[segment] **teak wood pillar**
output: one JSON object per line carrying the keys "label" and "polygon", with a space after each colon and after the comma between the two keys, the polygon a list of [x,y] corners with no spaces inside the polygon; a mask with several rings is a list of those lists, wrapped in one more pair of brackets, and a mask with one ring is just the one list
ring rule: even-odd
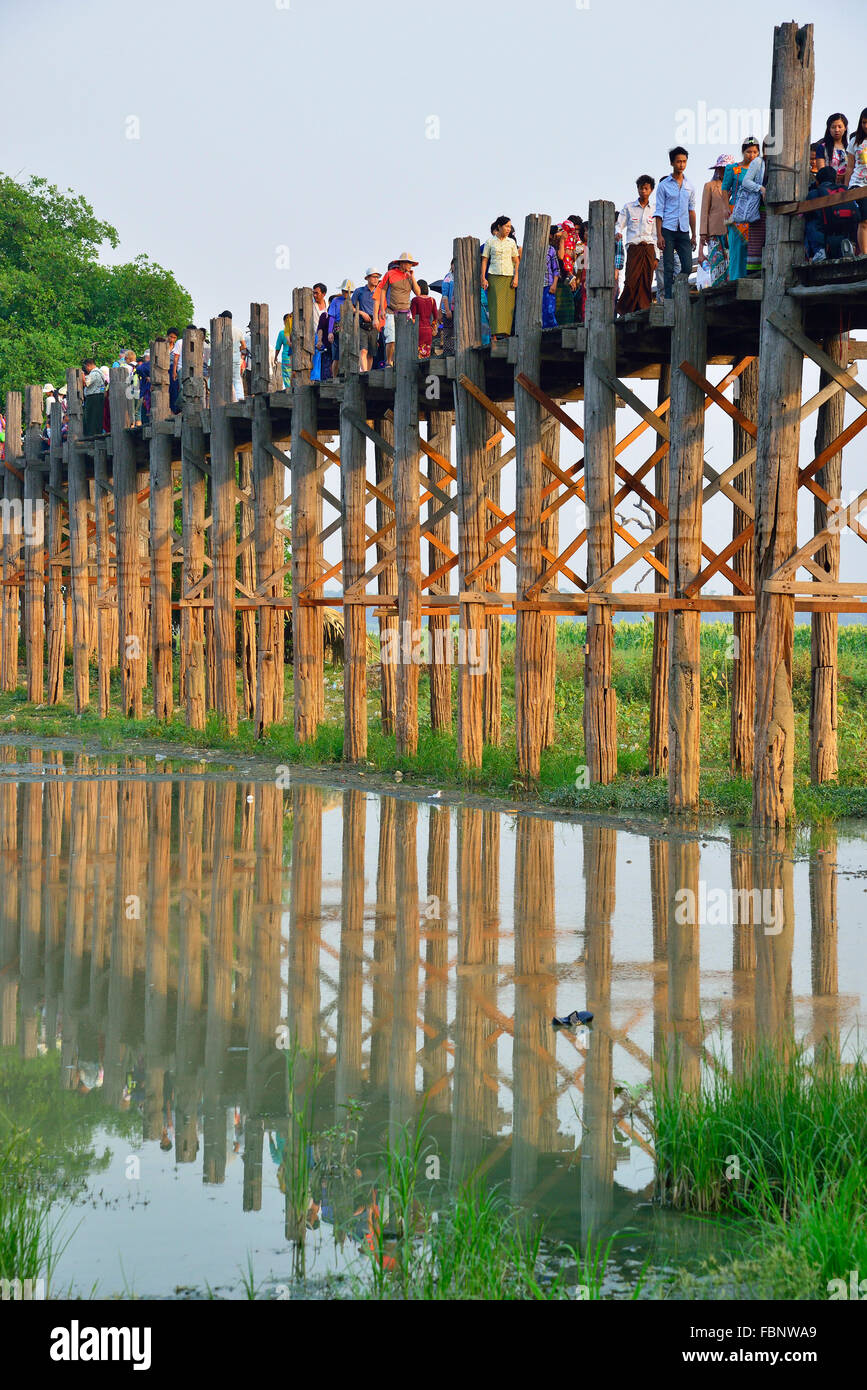
{"label": "teak wood pillar", "polygon": [[235,629],[235,587],[237,548],[236,527],[236,488],[233,428],[227,409],[232,400],[232,319],[226,315],[211,320],[210,437],[212,500],[212,541],[216,711],[225,721],[228,731],[233,735],[237,729],[236,648]]}
{"label": "teak wood pillar", "polygon": [[160,427],[172,421],[169,399],[169,347],[166,339],[158,338],[151,343],[151,434],[149,451],[150,573],[150,619],[153,699],[155,717],[168,720],[173,712],[172,629],[171,595],[173,522],[172,459],[173,436]]}
{"label": "teak wood pillar", "polygon": [[19,566],[22,528],[23,477],[21,467],[21,392],[11,391],[6,396],[5,465],[3,535],[2,662],[2,686],[5,691],[14,691],[17,687],[20,599],[20,589],[14,577]]}
{"label": "teak wood pillar", "polygon": [[421,589],[419,491],[418,325],[401,316],[396,316],[393,497],[395,513],[399,642],[396,687],[395,733],[397,754],[415,754],[418,742],[418,699],[419,665],[417,657],[421,642]]}
{"label": "teak wood pillar", "polygon": [[48,611],[47,638],[48,683],[46,696],[48,704],[57,704],[63,699],[65,640],[65,616],[62,589],[63,563],[54,559],[62,546],[62,511],[65,501],[62,491],[63,457],[62,428],[62,407],[57,399],[50,406],[49,421],[50,429],[49,462],[48,545],[48,573],[47,596]]}
{"label": "teak wood pillar", "polygon": [[812,27],[790,23],[775,27],[770,104],[773,153],[769,153],[766,175],[767,228],[763,260],[763,296],[760,332],[756,476],[756,690],[753,819],[760,826],[783,827],[792,808],[795,725],[791,686],[795,596],[765,592],[765,583],[797,549],[797,508],[802,367],[802,351],[768,321],[772,312],[799,331],[803,323],[800,301],[787,294],[795,265],[804,260],[802,218],[774,212],[774,204],[806,198],[809,175],[809,146],[814,77]]}
{"label": "teak wood pillar", "polygon": [[[730,761],[732,774],[750,778],[753,772],[755,692],[755,612],[740,610],[733,613],[733,632],[734,642],[731,702]],[[758,407],[758,359],[752,359],[738,379],[738,408],[749,421],[756,422]],[[754,538],[745,542],[732,558],[732,566],[736,574],[751,585],[754,579]],[[732,480],[731,487],[753,505],[755,496],[755,465],[754,461],[737,477]],[[753,450],[755,439],[735,420],[733,426],[733,461]],[[752,524],[750,517],[735,504],[733,511],[733,540]]]}
{"label": "teak wood pillar", "polygon": [[[284,464],[271,453],[273,438],[268,396],[270,389],[270,346],[268,305],[252,303],[251,307],[252,387],[252,455],[256,567],[258,587],[264,600],[280,598],[283,594],[284,532],[277,526],[278,510],[287,492]],[[266,602],[258,609],[258,640],[255,725],[257,737],[261,737],[266,729],[283,719],[284,687],[284,643],[285,609]]]}
{"label": "teak wood pillar", "polygon": [[41,435],[43,416],[43,393],[38,385],[27,386],[25,399],[26,419],[24,485],[24,575],[25,579],[24,600],[27,688],[28,702],[42,704],[44,691],[44,671],[43,648],[45,633],[45,543]]}
{"label": "teak wood pillar", "polygon": [[293,290],[292,432],[291,455],[292,500],[291,508],[294,725],[295,736],[301,741],[311,741],[322,718],[324,702],[324,667],[323,620],[321,608],[300,598],[300,591],[318,580],[322,507],[318,486],[316,449],[301,436],[303,431],[313,437],[317,436],[317,397],[315,388],[310,382],[316,327],[312,288]]}
{"label": "teak wood pillar", "polygon": [[[484,577],[478,574],[471,582],[464,577],[478,567],[485,555],[485,506],[486,422],[484,406],[459,383],[464,375],[482,391],[486,382],[479,350],[481,345],[480,266],[477,237],[463,237],[454,240],[454,278],[456,457],[458,508],[459,663],[458,668],[458,750],[461,761],[472,768],[482,766],[484,682],[478,675],[485,626]],[[469,664],[470,655],[476,664]]]}
{"label": "teak wood pillar", "polygon": [[[669,759],[668,736],[669,627],[670,613],[657,611],[653,616],[653,642],[650,699],[649,763],[651,776],[667,776]],[[664,449],[655,465],[654,490],[656,498],[667,501],[669,489],[669,453],[664,436],[657,432],[655,453]],[[671,379],[671,362],[661,362],[657,395],[658,407],[670,397]],[[654,552],[656,559],[667,568],[668,564],[668,540],[666,535],[656,546]],[[668,582],[666,577],[654,568],[654,589],[656,593],[667,592]]]}
{"label": "teak wood pillar", "polygon": [[525,606],[527,592],[542,576],[542,443],[541,408],[537,399],[516,380],[523,373],[532,383],[541,384],[541,299],[545,259],[549,240],[550,218],[530,213],[525,220],[524,241],[516,303],[517,357],[515,375],[516,502],[515,519],[516,551],[516,608],[515,707],[518,774],[532,783],[539,779],[542,738],[541,704],[542,616],[535,599]]}
{"label": "teak wood pillar", "polygon": [[[181,460],[183,561],[181,591],[182,599],[201,582],[204,576],[206,495],[207,488],[206,443],[201,414],[204,407],[203,330],[190,326],[184,331],[181,374]],[[188,727],[199,731],[206,726],[206,667],[204,637],[204,609],[192,602],[181,608],[181,641],[183,652],[183,690],[179,693],[184,702]]]}
{"label": "teak wood pillar", "polygon": [[[614,565],[614,483],[616,398],[606,378],[616,373],[614,237],[614,204],[597,200],[590,204],[589,259],[587,279],[584,411],[587,530],[587,578],[588,588]],[[584,673],[584,703],[583,722],[586,759],[590,781],[609,784],[617,774],[617,733],[616,698],[612,680],[613,624],[609,607],[593,602],[588,605]],[[594,371],[598,364],[604,376]]]}
{"label": "teak wood pillar", "polygon": [[107,451],[109,442],[105,439],[96,439],[94,443],[94,509],[96,576],[95,595],[95,615],[97,662],[97,695],[99,716],[105,718],[110,712],[110,676],[112,664],[112,611],[110,591],[109,504],[111,491],[108,479]]}
{"label": "teak wood pillar", "polygon": [[[435,731],[452,731],[451,650],[451,619],[447,613],[432,613],[428,618],[430,648],[429,675],[431,729]],[[427,422],[427,442],[444,460],[451,461],[451,430],[453,417],[449,411],[429,411]],[[440,508],[439,499],[432,495],[428,504],[428,529],[442,545],[448,547],[450,543],[450,516],[445,516],[431,526],[431,518]],[[427,458],[427,466],[430,477],[447,494],[451,489],[449,476],[434,460]],[[428,569],[431,574],[443,564],[444,554],[432,541],[428,543]],[[449,591],[450,581],[447,574],[428,588],[430,594],[446,595]]]}
{"label": "teak wood pillar", "polygon": [[[837,779],[838,613],[830,612],[813,612],[811,619],[810,780],[819,783]],[[822,452],[843,431],[846,392],[838,391],[819,408],[815,441],[815,454]],[[842,451],[829,458],[816,475],[816,481],[834,499],[842,498]],[[840,533],[835,529],[826,543],[814,556],[814,560],[825,572],[828,580],[839,580],[840,562]],[[823,346],[827,355],[845,371],[848,365],[848,334],[826,338]],[[829,508],[819,497],[814,499],[814,521],[816,534],[829,526]],[[828,374],[821,372],[819,385],[822,390],[832,381]]]}
{"label": "teak wood pillar", "polygon": [[[500,746],[502,739],[502,617],[490,607],[486,609],[484,634],[483,723],[483,739],[485,744]],[[486,497],[488,502],[499,508],[501,493],[501,472],[496,466],[502,447],[501,443],[486,448]],[[492,593],[501,592],[501,562],[499,558],[488,565],[484,573],[486,590]],[[489,413],[486,418],[486,433],[489,440],[500,431],[497,423]],[[487,544],[487,554],[491,556],[498,548],[496,539]],[[486,525],[493,514],[488,507],[486,511]]]}
{"label": "teak wood pillar", "polygon": [[[687,275],[676,278],[674,289],[674,323],[671,336],[672,378],[671,382],[669,492],[669,594],[680,597],[700,572],[705,402],[704,394],[679,367],[684,360],[704,376],[706,372],[707,344],[705,303],[701,296],[691,298]],[[669,807],[674,812],[694,810],[698,805],[700,761],[699,748],[700,714],[700,612],[681,609],[671,612],[669,627],[670,655],[669,688]]]}
{"label": "teak wood pillar", "polygon": [[86,457],[80,446],[82,422],[79,372],[70,368],[67,372],[68,427],[67,434],[67,461],[70,561],[70,586],[72,603],[73,673],[74,713],[81,713],[88,707],[90,699],[89,670],[90,627],[89,620],[89,578],[87,525],[89,500],[86,476]]}
{"label": "teak wood pillar", "polygon": [[[396,694],[396,667],[392,657],[398,626],[396,607],[381,610],[378,618],[380,641],[380,697],[381,729],[384,734],[394,734],[394,725]],[[393,478],[393,457],[389,450],[393,445],[394,435],[393,412],[388,410],[379,423],[378,433],[387,449],[376,444],[374,448],[376,486],[390,498]],[[397,567],[393,560],[381,568],[377,576],[377,593],[397,598]],[[393,520],[394,512],[378,497],[376,503],[376,533],[380,535]],[[381,564],[394,549],[393,535],[390,531],[376,544],[377,564]]]}
{"label": "teak wood pillar", "polygon": [[[344,593],[361,580],[365,572],[366,540],[365,516],[366,504],[366,439],[351,417],[365,419],[365,396],[359,372],[359,319],[357,310],[347,301],[341,312],[340,351],[343,375],[342,401],[340,411],[340,466],[342,521],[342,564]],[[344,760],[354,762],[365,760],[367,753],[367,651],[366,608],[364,604],[344,602]]]}
{"label": "teak wood pillar", "polygon": [[[542,613],[540,625],[541,655],[540,676],[541,699],[540,714],[542,725],[542,749],[553,746],[555,735],[556,644],[558,619],[556,615]],[[559,469],[561,427],[558,420],[547,414],[542,419],[541,438],[543,452]],[[542,543],[549,554],[559,555],[559,522],[560,510],[556,509],[542,521]],[[556,591],[558,583],[556,578],[546,585],[544,592]],[[547,505],[551,506],[556,500],[556,495],[552,495]],[[499,589],[499,583],[494,584],[495,589]]]}
{"label": "teak wood pillar", "polygon": [[109,385],[112,442],[112,468],[114,485],[118,620],[118,659],[121,676],[121,712],[124,717],[142,718],[143,692],[146,670],[146,647],[144,638],[143,613],[144,600],[141,588],[139,549],[139,522],[135,436],[126,429],[126,369],[111,368]]}

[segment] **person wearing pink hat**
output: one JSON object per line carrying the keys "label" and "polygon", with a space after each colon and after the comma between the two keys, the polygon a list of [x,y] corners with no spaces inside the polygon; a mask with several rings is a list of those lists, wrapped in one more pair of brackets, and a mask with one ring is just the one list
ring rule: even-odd
{"label": "person wearing pink hat", "polygon": [[735,159],[722,153],[711,167],[712,179],[706,183],[703,190],[700,219],[699,261],[707,260],[712,285],[727,278],[728,272],[728,230],[726,222],[730,209],[729,199],[723,189],[722,182],[724,171]]}

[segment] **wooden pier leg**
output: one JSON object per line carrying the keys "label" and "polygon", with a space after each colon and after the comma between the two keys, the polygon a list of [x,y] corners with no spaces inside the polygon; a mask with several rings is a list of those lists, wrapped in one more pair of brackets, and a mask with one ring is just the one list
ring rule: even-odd
{"label": "wooden pier leg", "polygon": [[[587,583],[592,584],[614,563],[613,498],[616,400],[610,386],[593,371],[596,364],[612,376],[616,370],[616,342],[614,296],[614,205],[597,200],[590,204],[590,240],[587,282],[584,416],[587,526]],[[593,602],[588,607],[584,683],[584,705],[583,720],[586,761],[591,782],[610,783],[617,775],[617,735],[616,698],[612,680],[613,623],[610,608]]]}
{"label": "wooden pier leg", "polygon": [[299,591],[319,579],[319,566],[322,506],[317,487],[317,451],[301,437],[302,430],[316,437],[318,412],[316,390],[310,382],[315,331],[312,289],[293,290],[293,356],[292,379],[293,392],[291,462],[292,490],[292,587],[294,731],[298,741],[311,741],[321,720],[324,697],[324,658],[322,609],[299,600]]}
{"label": "wooden pier leg", "polygon": [[[428,624],[430,647],[429,680],[430,692],[430,721],[432,730],[452,732],[451,619],[447,613],[429,615]],[[451,435],[453,415],[445,411],[432,411],[428,413],[427,436],[429,445],[444,458],[451,461]],[[428,506],[428,527],[442,544],[450,545],[450,517],[444,517],[431,528],[429,519],[440,507],[439,499],[431,497]],[[451,489],[449,477],[435,461],[427,458],[426,463],[430,478],[444,491],[449,493]],[[440,566],[445,556],[432,542],[428,544],[428,568],[431,573]],[[432,594],[447,594],[450,589],[450,580],[447,574],[427,591]]]}
{"label": "wooden pier leg", "polygon": [[41,433],[43,418],[43,394],[39,385],[30,385],[26,391],[26,420],[24,486],[25,625],[27,680],[27,698],[31,703],[42,704],[44,693],[45,579],[45,544]]}
{"label": "wooden pier leg", "polygon": [[[396,684],[396,666],[391,658],[394,650],[398,625],[396,606],[379,616],[380,656],[380,695],[381,729],[384,734],[393,734],[395,726]],[[393,475],[392,459],[386,450],[377,445],[374,449],[376,484],[390,495]],[[377,576],[378,594],[397,596],[397,565],[393,563],[384,567]],[[393,412],[388,411],[379,423],[378,433],[386,444],[393,445],[394,437]],[[376,532],[380,532],[393,517],[393,512],[377,499],[376,506]],[[377,542],[377,562],[382,561],[393,545],[393,533],[389,533],[382,542]]]}
{"label": "wooden pier leg", "polygon": [[[541,493],[543,480],[540,405],[534,396],[515,383],[516,490],[516,592],[515,707],[518,774],[534,783],[539,778],[542,741],[541,697],[542,615],[535,603],[523,608],[527,589],[540,578],[542,571]],[[532,213],[525,219],[524,246],[517,298],[515,324],[518,345],[516,371],[539,385],[541,373],[541,287],[544,277],[544,262],[549,241],[550,218]]]}
{"label": "wooden pier leg", "polygon": [[[343,394],[340,412],[340,460],[342,519],[342,571],[344,592],[365,574],[366,539],[365,520],[366,494],[366,440],[349,416],[365,417],[365,395],[359,372],[359,334],[358,311],[346,303],[341,314],[340,348],[343,376]],[[366,606],[356,603],[344,603],[344,761],[359,762],[367,757],[367,655]]]}
{"label": "wooden pier leg", "polygon": [[793,804],[794,716],[791,691],[794,630],[794,596],[765,592],[765,583],[796,550],[801,385],[803,360],[801,350],[768,321],[775,313],[796,329],[802,328],[801,302],[787,294],[795,265],[803,260],[803,230],[799,216],[775,213],[773,204],[806,197],[809,174],[809,145],[814,76],[812,27],[790,23],[775,27],[770,106],[772,135],[778,147],[769,157],[766,178],[768,212],[763,264],[763,299],[760,331],[756,477],[756,692],[753,820],[761,826],[783,827]]}
{"label": "wooden pier leg", "polygon": [[10,390],[6,396],[5,474],[4,495],[6,506],[3,521],[3,596],[2,689],[13,692],[17,687],[20,601],[20,589],[17,582],[10,582],[17,571],[21,545],[23,489],[21,474],[21,413],[22,405],[20,392]]}
{"label": "wooden pier leg", "polygon": [[89,671],[89,586],[87,520],[88,496],[85,455],[79,448],[82,426],[79,374],[77,370],[67,369],[67,394],[69,421],[67,434],[68,456],[67,465],[70,553],[70,584],[72,604],[74,713],[81,713],[88,707],[90,700]]}
{"label": "wooden pier leg", "polygon": [[[649,763],[651,776],[667,776],[669,759],[668,736],[669,626],[669,612],[658,612],[653,615],[653,638],[650,703]],[[655,496],[664,501],[669,497],[669,453],[667,449],[655,465],[654,482]],[[660,366],[657,399],[658,406],[670,396],[671,376],[671,362],[662,362]],[[669,555],[668,539],[664,538],[655,548],[655,557],[667,568]],[[667,592],[668,580],[654,569],[654,592]],[[656,450],[660,449],[665,443],[663,435],[656,433]]]}
{"label": "wooden pier leg", "polygon": [[[751,777],[753,769],[754,739],[753,723],[755,707],[755,613],[741,610],[733,614],[734,659],[732,679],[730,748],[730,762],[732,773],[737,776]],[[759,359],[755,359],[746,367],[739,380],[738,408],[750,421],[757,421]],[[750,539],[732,558],[732,569],[751,585],[754,577],[754,539]],[[755,466],[754,462],[732,481],[732,487],[752,503],[755,496]],[[733,422],[733,459],[738,459],[753,448],[754,440],[737,422]],[[735,506],[733,512],[733,540],[751,523],[745,512]]]}
{"label": "wooden pier leg", "polygon": [[[266,580],[284,565],[284,532],[277,526],[277,510],[287,492],[284,465],[271,454],[272,430],[268,397],[270,389],[270,349],[268,305],[252,303],[251,307],[252,387],[253,397],[251,429],[257,577],[266,599],[281,597],[284,591],[283,576],[266,584]],[[261,737],[266,729],[283,719],[284,681],[284,639],[285,609],[266,604],[259,608],[255,725],[257,737]]]}
{"label": "wooden pier leg", "polygon": [[419,509],[418,326],[407,319],[396,316],[395,373],[395,443],[393,496],[395,507],[399,641],[396,680],[396,749],[399,755],[416,753],[418,741],[418,698],[419,664],[416,656],[421,644],[421,581]]}
{"label": "wooden pier leg", "polygon": [[[483,682],[483,737],[485,745],[500,746],[502,739],[502,616],[486,609],[484,633],[485,668]],[[501,563],[498,558],[484,573],[484,588],[493,593],[499,592],[501,584]],[[486,480],[486,498],[496,506],[500,505],[501,491],[501,472],[497,471]],[[486,451],[486,470],[494,464],[502,451],[502,444]],[[498,425],[491,415],[486,415],[486,434],[489,439],[498,431]],[[489,541],[486,548],[488,555],[497,548],[497,542]],[[492,514],[485,508],[485,526]]]}
{"label": "wooden pier leg", "polygon": [[467,657],[472,656],[478,664],[485,630],[485,608],[483,602],[467,601],[465,596],[471,592],[484,596],[485,587],[483,575],[468,583],[464,577],[480,564],[485,554],[485,474],[486,414],[481,404],[458,383],[464,375],[482,390],[485,386],[484,372],[479,350],[481,344],[480,269],[477,238],[465,237],[454,240],[455,283],[456,449],[459,573],[458,751],[462,763],[475,768],[482,763],[484,682],[478,678],[479,665],[469,666]]}
{"label": "wooden pier leg", "polygon": [[216,676],[215,681],[216,711],[224,720],[230,735],[237,732],[236,648],[235,631],[235,590],[237,547],[236,534],[236,485],[232,422],[226,411],[232,399],[232,320],[227,315],[211,319],[210,438],[212,496],[212,522],[213,598]]}
{"label": "wooden pier leg", "polygon": [[48,674],[47,701],[51,706],[63,700],[65,640],[65,616],[62,590],[63,564],[52,559],[62,547],[62,509],[64,505],[62,470],[63,453],[62,434],[62,409],[58,401],[53,401],[50,410],[49,479],[48,528],[48,581],[47,594],[48,610],[47,643]]}
{"label": "wooden pier leg", "polygon": [[[251,500],[240,500],[239,511],[239,533],[241,538],[253,537],[248,543],[238,549],[238,577],[243,588],[255,592],[257,577],[255,543],[254,510],[252,503],[253,472],[251,447],[239,451],[237,459],[239,492]],[[257,619],[256,610],[247,608],[240,611],[240,621],[242,686],[245,719],[255,720],[256,707],[257,649],[256,631]]]}
{"label": "wooden pier leg", "polygon": [[[553,744],[555,736],[555,704],[557,619],[556,615],[543,613],[540,620],[541,654],[540,680],[541,694],[542,748],[548,748]],[[558,421],[546,414],[542,418],[541,433],[542,451],[559,467],[560,453],[560,426]],[[556,510],[542,522],[542,546],[555,555],[559,553],[559,523],[560,511]],[[546,585],[544,593],[557,589],[557,579]],[[555,495],[551,495],[549,503],[555,501]],[[499,581],[492,587],[499,589]]]}
{"label": "wooden pier leg", "polygon": [[[834,780],[837,776],[838,615],[834,612],[814,612],[811,617],[810,777],[814,784]],[[845,392],[839,391],[819,408],[814,452],[820,453],[842,432],[844,425]],[[829,459],[816,476],[816,481],[834,499],[842,497],[842,451]],[[813,558],[825,571],[829,580],[839,580],[840,562],[840,536],[837,530]],[[848,335],[837,335],[824,340],[824,351],[845,371],[848,363]],[[814,520],[816,533],[828,527],[828,507],[817,497],[814,501]],[[831,378],[821,371],[820,389],[828,385]]]}
{"label": "wooden pier leg", "polygon": [[169,348],[166,339],[158,338],[151,343],[151,433],[149,457],[150,463],[150,597],[152,684],[155,716],[159,719],[170,719],[173,710],[172,667],[171,550],[173,537],[172,436],[161,431],[160,424],[172,420],[169,399]]}
{"label": "wooden pier leg", "polygon": [[143,708],[142,694],[146,653],[142,616],[143,602],[141,590],[139,552],[139,517],[137,495],[136,443],[134,435],[126,429],[126,394],[127,374],[123,368],[112,368],[110,375],[110,410],[112,426],[112,457],[115,504],[115,536],[117,561],[118,659],[121,676],[121,712],[124,717],[142,718]]}
{"label": "wooden pier leg", "polygon": [[[677,277],[674,288],[674,324],[671,336],[672,381],[669,420],[671,429],[669,507],[669,593],[679,597],[700,571],[705,403],[704,393],[678,367],[685,360],[703,375],[706,369],[707,347],[705,304],[701,296],[692,301],[686,275]],[[700,640],[701,614],[697,611],[675,610],[670,617],[669,730],[669,807],[674,813],[697,809],[700,766]]]}
{"label": "wooden pier leg", "polygon": [[[206,490],[205,438],[200,414],[204,407],[203,330],[190,326],[185,329],[182,356],[182,416],[181,449],[183,562],[181,593],[185,594],[201,580],[204,574],[204,539]],[[188,727],[198,730],[204,729],[206,716],[205,693],[204,611],[201,607],[182,607],[181,612],[181,642],[184,655],[184,697]]]}
{"label": "wooden pier leg", "polygon": [[110,489],[108,481],[107,440],[96,440],[94,446],[94,500],[97,582],[95,588],[96,610],[98,688],[98,714],[104,719],[110,712],[111,620],[109,581],[109,503]]}

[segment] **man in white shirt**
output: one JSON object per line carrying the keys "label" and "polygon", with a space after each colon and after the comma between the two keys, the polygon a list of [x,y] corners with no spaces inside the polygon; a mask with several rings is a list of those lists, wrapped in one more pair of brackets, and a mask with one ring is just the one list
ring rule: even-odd
{"label": "man in white shirt", "polygon": [[624,289],[617,304],[617,311],[621,314],[648,308],[652,301],[652,281],[657,259],[654,211],[650,198],[655,186],[655,180],[647,173],[636,179],[638,198],[624,206],[617,219],[616,228],[624,237],[627,253]]}

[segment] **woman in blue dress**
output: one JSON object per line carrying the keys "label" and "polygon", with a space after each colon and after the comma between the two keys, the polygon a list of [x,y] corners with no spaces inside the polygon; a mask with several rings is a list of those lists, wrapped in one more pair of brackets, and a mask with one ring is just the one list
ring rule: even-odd
{"label": "woman in blue dress", "polygon": [[291,342],[292,326],[292,313],[286,313],[283,320],[283,327],[279,333],[275,344],[274,363],[276,364],[279,354],[281,362],[283,387],[287,390],[291,388],[292,352]]}

